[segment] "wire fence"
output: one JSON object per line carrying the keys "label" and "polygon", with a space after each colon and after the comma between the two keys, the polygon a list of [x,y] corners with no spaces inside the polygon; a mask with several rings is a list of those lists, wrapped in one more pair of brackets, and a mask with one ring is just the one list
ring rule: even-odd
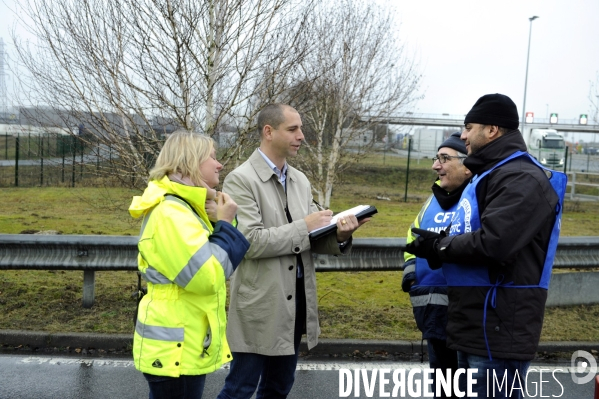
{"label": "wire fence", "polygon": [[94,186],[99,178],[110,180],[110,175],[105,172],[112,160],[112,149],[99,144],[95,145],[77,136],[50,133],[31,135],[12,135],[6,134],[0,138],[0,187],[5,187],[74,186]]}
{"label": "wire fence", "polygon": [[[94,186],[99,184],[120,186],[123,182],[112,175],[111,165],[118,159],[117,151],[104,144],[96,144],[91,140],[74,135],[48,133],[46,134],[5,134],[0,137],[0,187],[81,186]],[[446,138],[448,132],[437,132],[425,136],[417,134],[400,137],[386,143],[378,143],[369,150],[371,159],[376,159],[379,168],[393,170],[402,169],[402,176],[405,181],[405,196],[407,197],[411,180],[419,178],[409,171],[430,169],[438,148]],[[575,183],[581,185],[575,189],[576,194],[599,195],[599,188],[593,186],[599,183],[599,153],[591,151],[579,151],[575,148],[554,150],[551,154],[530,152],[538,159],[548,163],[550,168],[562,171],[577,173]]]}

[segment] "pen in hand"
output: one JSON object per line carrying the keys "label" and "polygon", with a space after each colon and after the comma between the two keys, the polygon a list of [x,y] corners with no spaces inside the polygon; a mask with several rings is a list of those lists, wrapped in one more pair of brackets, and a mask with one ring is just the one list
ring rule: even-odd
{"label": "pen in hand", "polygon": [[314,199],[312,200],[315,205],[322,211],[323,210],[328,210],[328,208],[326,208],[321,205],[315,200]]}
{"label": "pen in hand", "polygon": [[312,200],[319,210],[318,212],[311,213],[304,218],[306,222],[307,226],[309,232],[322,228],[331,224],[333,212],[329,209],[325,208],[316,201]]}

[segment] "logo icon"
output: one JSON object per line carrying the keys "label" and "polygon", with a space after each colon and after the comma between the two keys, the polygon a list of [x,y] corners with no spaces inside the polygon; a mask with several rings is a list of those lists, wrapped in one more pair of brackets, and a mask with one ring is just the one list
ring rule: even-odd
{"label": "logo icon", "polygon": [[152,363],[152,367],[158,368],[162,368],[163,366],[159,359],[157,359]]}
{"label": "logo icon", "polygon": [[[591,381],[595,376],[597,372],[597,363],[594,357],[591,353],[582,350],[578,350],[573,353],[571,359],[571,376],[574,383],[579,384],[585,384]],[[577,376],[577,374],[581,374],[587,372],[587,367],[589,367],[588,374],[582,377]]]}

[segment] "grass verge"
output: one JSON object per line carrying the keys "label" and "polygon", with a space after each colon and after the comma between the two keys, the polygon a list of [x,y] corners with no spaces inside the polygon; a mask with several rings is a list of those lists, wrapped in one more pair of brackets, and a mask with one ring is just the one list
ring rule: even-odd
{"label": "grass verge", "polygon": [[[135,301],[131,296],[138,281],[134,272],[97,272],[96,277],[96,301],[91,309],[82,309],[83,272],[5,270],[0,272],[0,329],[9,329],[59,332],[132,333]],[[416,340],[421,337],[414,322],[408,296],[400,290],[402,272],[333,272],[317,274],[322,338],[339,338],[398,340]],[[13,234],[43,230],[55,230],[67,234],[137,235],[139,223],[128,216],[127,207],[135,191],[123,189],[81,188],[2,188],[3,205],[0,214],[0,232]],[[345,175],[347,180],[336,186],[331,209],[341,210],[359,203],[376,205],[379,211],[375,218],[356,233],[356,237],[405,237],[407,230],[428,194],[434,176],[424,167],[410,172],[409,195],[405,195],[405,173],[400,167],[372,164],[359,165]],[[562,341],[599,341],[599,305],[563,307],[547,309],[541,340]],[[599,203],[568,201],[565,206],[561,235],[594,235],[599,219]]]}

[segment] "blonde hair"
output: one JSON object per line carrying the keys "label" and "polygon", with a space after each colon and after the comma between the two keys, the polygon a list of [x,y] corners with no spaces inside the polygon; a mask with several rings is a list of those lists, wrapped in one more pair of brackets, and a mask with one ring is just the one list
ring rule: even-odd
{"label": "blonde hair", "polygon": [[169,136],[165,142],[157,158],[155,166],[150,171],[149,180],[160,180],[164,177],[172,173],[179,173],[184,177],[189,177],[194,184],[199,185],[204,180],[200,170],[200,165],[210,157],[212,151],[215,147],[215,143],[213,139],[203,134],[194,133],[184,129],[178,129]]}

